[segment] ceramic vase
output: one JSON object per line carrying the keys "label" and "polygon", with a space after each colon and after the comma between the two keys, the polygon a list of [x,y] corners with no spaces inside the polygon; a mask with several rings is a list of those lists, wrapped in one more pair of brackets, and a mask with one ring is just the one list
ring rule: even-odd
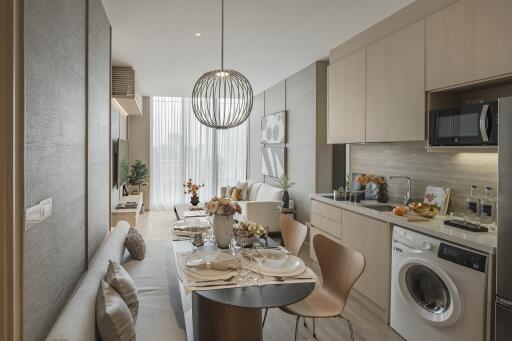
{"label": "ceramic vase", "polygon": [[231,239],[233,227],[233,215],[218,215],[213,215],[212,224],[214,231],[215,237],[217,244],[220,248],[227,248],[229,245]]}
{"label": "ceramic vase", "polygon": [[192,196],[190,202],[193,206],[197,206],[199,202],[199,197],[197,196]]}
{"label": "ceramic vase", "polygon": [[387,183],[383,183],[378,185],[377,202],[382,203],[387,203],[389,200],[388,191],[388,187]]}
{"label": "ceramic vase", "polygon": [[288,191],[285,190],[283,193],[282,200],[282,208],[289,208],[289,195]]}

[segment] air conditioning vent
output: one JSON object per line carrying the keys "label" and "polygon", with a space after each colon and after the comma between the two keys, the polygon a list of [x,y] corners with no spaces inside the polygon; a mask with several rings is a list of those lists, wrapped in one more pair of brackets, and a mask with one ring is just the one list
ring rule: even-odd
{"label": "air conditioning vent", "polygon": [[142,99],[135,80],[135,72],[132,67],[118,66],[112,66],[112,98],[130,115],[142,115],[142,106],[141,108]]}

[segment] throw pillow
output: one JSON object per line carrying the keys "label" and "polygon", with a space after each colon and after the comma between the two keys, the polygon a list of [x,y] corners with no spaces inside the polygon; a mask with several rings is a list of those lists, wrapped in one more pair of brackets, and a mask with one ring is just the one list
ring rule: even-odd
{"label": "throw pillow", "polygon": [[136,228],[130,227],[125,239],[125,245],[128,250],[133,257],[138,260],[142,260],[145,256],[146,248],[144,240],[142,236]]}
{"label": "throw pillow", "polygon": [[233,190],[237,187],[231,186],[227,186],[226,189],[226,193],[225,191],[224,197],[228,197],[231,198]]}
{"label": "throw pillow", "polygon": [[103,341],[129,341],[136,340],[136,336],[134,324],[130,311],[123,299],[115,289],[111,287],[108,283],[101,279],[100,285],[98,291],[96,301],[96,322],[99,333]]}
{"label": "throw pillow", "polygon": [[247,201],[248,199],[248,182],[237,182],[236,187],[236,188],[241,189],[242,189],[242,196],[241,200],[243,201]]}
{"label": "throw pillow", "polygon": [[231,197],[232,200],[237,201],[242,201],[243,189],[237,188],[235,187],[232,192]]}
{"label": "throw pillow", "polygon": [[106,282],[116,290],[121,296],[128,306],[130,310],[134,323],[135,323],[138,315],[139,303],[136,286],[131,277],[125,269],[119,264],[110,260],[109,263],[106,274]]}

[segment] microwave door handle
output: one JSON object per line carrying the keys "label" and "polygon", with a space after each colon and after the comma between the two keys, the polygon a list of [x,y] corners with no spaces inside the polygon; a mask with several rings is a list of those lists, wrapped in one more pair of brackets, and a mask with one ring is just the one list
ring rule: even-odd
{"label": "microwave door handle", "polygon": [[481,111],[479,123],[481,136],[483,142],[489,142],[489,138],[487,133],[486,122],[487,113],[489,106],[489,104],[486,104],[482,106],[482,111]]}

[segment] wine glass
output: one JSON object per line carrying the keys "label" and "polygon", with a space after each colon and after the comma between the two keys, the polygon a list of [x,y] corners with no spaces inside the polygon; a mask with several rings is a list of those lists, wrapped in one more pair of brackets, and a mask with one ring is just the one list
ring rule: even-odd
{"label": "wine glass", "polygon": [[245,230],[238,230],[236,233],[236,241],[238,245],[240,245],[241,248],[238,254],[239,258],[240,266],[238,273],[238,281],[241,283],[246,283],[249,272],[247,268],[245,266],[243,260],[244,255],[245,251],[245,246],[247,245],[249,237],[249,232]]}
{"label": "wine glass", "polygon": [[252,258],[256,263],[258,265],[257,270],[256,283],[257,281],[258,286],[261,286],[261,283],[264,277],[261,272],[261,266],[265,258],[263,254],[261,253],[261,249],[265,247],[259,243],[254,243],[253,246]]}

